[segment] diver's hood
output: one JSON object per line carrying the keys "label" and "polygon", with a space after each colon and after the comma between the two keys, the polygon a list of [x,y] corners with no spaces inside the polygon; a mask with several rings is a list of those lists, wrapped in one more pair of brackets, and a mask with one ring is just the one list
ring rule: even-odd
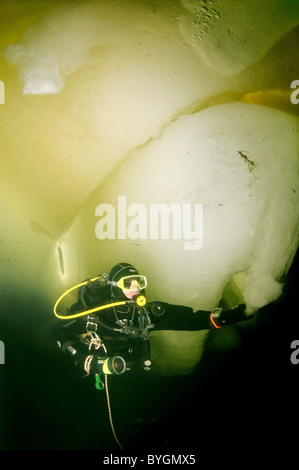
{"label": "diver's hood", "polygon": [[[131,265],[132,264],[126,263],[119,263],[113,267],[109,275],[109,281],[113,281],[115,282],[119,281],[122,277],[133,275],[137,275],[139,274],[136,268]],[[118,287],[110,285],[111,292],[111,296],[118,300],[128,300],[121,289]]]}

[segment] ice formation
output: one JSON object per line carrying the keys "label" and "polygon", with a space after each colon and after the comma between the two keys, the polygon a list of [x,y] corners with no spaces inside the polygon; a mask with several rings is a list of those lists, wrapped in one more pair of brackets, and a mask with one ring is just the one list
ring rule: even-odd
{"label": "ice formation", "polygon": [[[255,105],[234,102],[215,106],[194,114],[183,116],[167,126],[161,135],[146,146],[136,151],[118,167],[93,195],[83,210],[87,214],[79,224],[82,232],[81,244],[87,236],[91,247],[96,217],[92,218],[97,202],[104,200],[115,204],[120,188],[130,202],[136,199],[146,207],[147,203],[199,203],[203,204],[203,245],[200,249],[188,252],[184,250],[184,240],[151,240],[149,236],[145,239],[103,240],[97,242],[98,249],[103,246],[102,258],[108,267],[110,257],[115,259],[114,249],[118,253],[124,251],[149,273],[155,295],[180,304],[182,277],[185,282],[184,289],[185,303],[197,308],[212,308],[221,298],[224,287],[231,277],[240,272],[246,273],[244,297],[249,311],[254,311],[278,297],[281,292],[279,281],[297,248],[298,196],[297,151],[296,117]],[[91,263],[89,270],[97,269]]]}
{"label": "ice formation", "polygon": [[180,24],[180,28],[185,39],[194,49],[195,53],[201,58],[220,75],[227,76],[240,73],[263,56],[266,51],[287,32],[298,24],[299,14],[299,5],[296,0],[280,1],[270,5],[267,1],[251,0],[226,0],[181,0],[184,10]]}
{"label": "ice formation", "polygon": [[[1,291],[4,297],[21,289],[27,293],[38,289],[50,303],[65,288],[125,258],[147,273],[151,283],[150,296],[199,308],[212,308],[219,302],[228,283],[235,283],[239,301],[244,298],[249,313],[278,298],[282,288],[281,279],[290,266],[298,245],[298,118],[294,106],[290,101],[290,85],[298,76],[296,42],[299,13],[297,0],[278,1],[270,6],[265,2],[245,0],[241,3],[223,0],[205,1],[157,2],[103,1],[97,2],[28,2],[25,12],[20,2],[2,1],[0,9],[2,20],[0,38],[0,78],[5,85],[5,105],[1,105],[1,217],[4,224],[1,239]],[[188,252],[182,249],[180,240],[98,240],[95,235],[95,209],[100,202],[113,204],[124,193],[131,203],[204,204],[203,246],[200,250]],[[169,343],[169,348],[178,349],[179,333]],[[189,350],[200,340],[193,335]]]}

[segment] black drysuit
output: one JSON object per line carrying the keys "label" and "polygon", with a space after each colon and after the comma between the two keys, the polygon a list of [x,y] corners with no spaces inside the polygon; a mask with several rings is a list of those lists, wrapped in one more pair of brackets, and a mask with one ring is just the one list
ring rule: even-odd
{"label": "black drysuit", "polygon": [[245,305],[239,305],[236,309],[219,311],[214,315],[208,311],[194,311],[189,307],[169,304],[164,302],[152,302],[141,307],[132,301],[120,306],[108,307],[112,303],[119,301],[111,296],[111,289],[106,285],[101,285],[96,281],[88,283],[79,293],[78,300],[69,310],[69,314],[86,311],[102,305],[108,305],[106,309],[82,316],[74,320],[63,320],[54,330],[55,339],[62,350],[72,356],[75,361],[88,372],[98,373],[102,371],[103,362],[106,358],[120,356],[124,359],[127,369],[132,369],[138,367],[142,364],[148,364],[150,360],[150,332],[156,330],[194,331],[220,327],[248,319],[244,313]]}

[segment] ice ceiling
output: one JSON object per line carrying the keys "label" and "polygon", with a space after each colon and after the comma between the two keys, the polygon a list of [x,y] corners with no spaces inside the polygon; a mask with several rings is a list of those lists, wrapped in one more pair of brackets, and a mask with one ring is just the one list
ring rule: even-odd
{"label": "ice ceiling", "polygon": [[[299,79],[298,38],[299,4],[297,0],[259,1],[255,0],[107,1],[83,1],[2,1],[0,8],[0,80],[5,84],[5,104],[0,107],[1,161],[0,181],[1,241],[1,292],[3,299],[22,291],[31,296],[37,292],[51,305],[62,291],[85,278],[110,269],[118,261],[129,261],[147,275],[149,281],[148,298],[205,309],[214,308],[226,292],[226,302],[230,307],[244,298],[249,314],[281,296],[282,276],[288,271],[298,245],[298,108],[290,102],[292,80]],[[197,250],[183,250],[181,240],[145,239],[98,239],[95,234],[97,205],[106,203],[116,207],[119,195],[126,196],[128,204],[203,204],[203,246]],[[153,346],[177,371],[193,365],[200,359],[205,333],[167,333],[153,334]],[[187,358],[181,365],[178,359]]]}

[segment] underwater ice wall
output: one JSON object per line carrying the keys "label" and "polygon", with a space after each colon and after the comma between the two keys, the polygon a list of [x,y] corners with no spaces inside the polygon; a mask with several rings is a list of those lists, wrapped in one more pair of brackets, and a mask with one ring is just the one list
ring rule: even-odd
{"label": "underwater ice wall", "polygon": [[184,10],[180,20],[180,30],[187,43],[191,45],[198,56],[217,73],[223,76],[230,76],[241,72],[258,60],[263,58],[266,52],[287,32],[298,24],[298,0],[291,0],[274,2],[270,1],[246,0],[180,0]]}
{"label": "underwater ice wall", "polygon": [[[229,305],[244,298],[249,313],[278,298],[282,290],[281,278],[289,268],[298,245],[298,110],[290,101],[290,84],[299,77],[297,56],[299,5],[297,1],[174,1],[112,1],[40,2],[2,1],[0,8],[0,79],[5,85],[5,104],[0,107],[1,159],[1,291],[4,297],[23,288],[27,293],[35,289],[51,303],[61,291],[86,277],[111,268],[114,262],[129,260],[147,274],[150,282],[149,297],[199,308],[212,308],[218,304],[227,286],[234,285],[234,294],[225,298]],[[150,205],[163,203],[183,210],[183,205],[202,205],[203,219],[196,233],[193,219],[194,240],[201,248],[185,250],[183,246],[193,240],[173,236],[171,221],[168,239],[150,237]],[[169,333],[155,337],[157,349],[163,347],[173,359],[173,367],[180,367],[176,361],[181,347],[191,366],[201,357],[204,334],[188,335]],[[95,212],[100,204],[109,204],[118,218],[119,196],[124,196],[131,211],[126,217],[127,237],[103,238],[95,230],[102,217]],[[144,217],[147,221],[147,232],[144,236]]]}

